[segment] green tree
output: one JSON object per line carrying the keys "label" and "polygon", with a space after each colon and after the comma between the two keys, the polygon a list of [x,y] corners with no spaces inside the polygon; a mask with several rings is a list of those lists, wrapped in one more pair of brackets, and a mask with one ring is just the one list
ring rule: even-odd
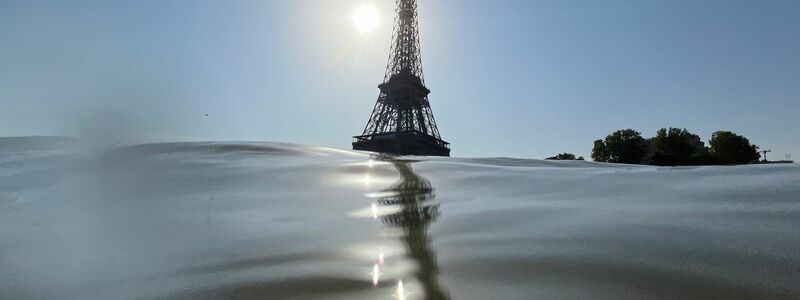
{"label": "green tree", "polygon": [[595,141],[595,146],[592,157],[599,161],[629,164],[642,164],[648,153],[648,142],[643,138],[639,132],[630,129],[619,130],[609,135],[602,141]]}
{"label": "green tree", "polygon": [[761,155],[758,152],[758,146],[752,145],[747,138],[728,131],[718,131],[713,134],[709,143],[711,156],[717,164],[744,164],[760,160]]}
{"label": "green tree", "polygon": [[547,158],[546,160],[578,160],[574,154],[570,153],[562,153],[562,154],[555,155],[557,156]]}
{"label": "green tree", "polygon": [[703,164],[707,153],[705,146],[700,137],[692,133],[685,129],[671,128],[663,128],[658,131],[656,136],[650,141],[654,151],[654,154],[652,163],[656,165],[678,165]]}
{"label": "green tree", "polygon": [[603,140],[598,140],[594,141],[594,146],[592,152],[591,157],[594,161],[601,162],[609,162],[608,156],[606,151],[605,144]]}

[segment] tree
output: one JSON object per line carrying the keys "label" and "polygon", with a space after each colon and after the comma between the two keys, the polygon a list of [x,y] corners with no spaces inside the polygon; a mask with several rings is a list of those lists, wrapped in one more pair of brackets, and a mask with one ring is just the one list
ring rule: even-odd
{"label": "tree", "polygon": [[575,158],[577,157],[574,154],[570,153],[564,153],[551,157],[547,158],[546,160],[578,160],[582,161],[585,160],[583,156]]}
{"label": "tree", "polygon": [[574,154],[570,153],[562,153],[562,154],[555,155],[557,156],[547,158],[546,160],[577,160],[576,156]]}
{"label": "tree", "polygon": [[687,129],[669,128],[670,129],[663,128],[658,131],[656,136],[650,141],[654,151],[652,164],[669,166],[680,165],[703,164],[706,156],[706,149],[704,144],[699,136],[691,133]]}
{"label": "tree", "polygon": [[717,164],[744,164],[760,160],[761,155],[758,152],[758,146],[752,145],[747,138],[728,131],[718,131],[713,134],[711,140],[709,141],[710,147],[710,154]]}
{"label": "tree", "polygon": [[594,146],[592,152],[591,157],[594,161],[601,162],[609,162],[609,159],[606,151],[605,144],[603,140],[597,140],[594,142]]}
{"label": "tree", "polygon": [[643,138],[639,132],[630,129],[619,130],[607,136],[604,141],[596,140],[592,156],[596,161],[631,164],[639,164],[643,163],[648,153],[648,142]]}

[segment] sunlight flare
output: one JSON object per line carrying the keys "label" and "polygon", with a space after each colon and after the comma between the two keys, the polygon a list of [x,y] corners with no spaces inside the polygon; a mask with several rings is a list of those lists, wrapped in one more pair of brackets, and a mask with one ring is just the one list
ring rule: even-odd
{"label": "sunlight flare", "polygon": [[409,293],[406,289],[405,291],[404,285],[402,280],[401,279],[398,283],[396,291],[396,296],[395,294],[396,299],[401,300],[406,300],[407,298],[411,293]]}
{"label": "sunlight flare", "polygon": [[380,271],[379,265],[377,264],[376,263],[373,267],[373,271],[370,273],[372,276],[372,278],[373,286],[377,287],[380,281],[380,277],[382,274]]}
{"label": "sunlight flare", "polygon": [[380,20],[378,13],[374,6],[370,4],[366,4],[356,10],[353,16],[353,20],[358,31],[363,34],[369,33],[374,31],[378,27]]}

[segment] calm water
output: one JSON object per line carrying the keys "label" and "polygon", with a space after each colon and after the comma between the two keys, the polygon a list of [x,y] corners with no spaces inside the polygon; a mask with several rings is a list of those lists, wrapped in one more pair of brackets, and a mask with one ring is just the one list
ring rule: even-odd
{"label": "calm water", "polygon": [[161,299],[565,299],[800,299],[800,167],[793,165],[685,168],[665,168],[603,165],[584,162],[550,162],[509,159],[421,159],[374,157],[364,154],[315,147],[266,143],[192,143],[147,145],[110,149],[85,148],[69,140],[0,138],[0,298]]}

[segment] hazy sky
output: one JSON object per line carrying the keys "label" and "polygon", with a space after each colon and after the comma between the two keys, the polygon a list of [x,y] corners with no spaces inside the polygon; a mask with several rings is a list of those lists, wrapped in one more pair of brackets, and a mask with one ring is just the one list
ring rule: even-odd
{"label": "hazy sky", "polygon": [[[620,128],[633,128],[650,137],[660,127],[685,127],[707,139],[714,130],[729,129],[748,136],[752,142],[774,150],[773,159],[792,153],[800,159],[800,1],[664,0],[581,0],[420,0],[423,62],[433,110],[444,139],[452,143],[454,156],[495,156],[544,157],[566,151],[588,156],[594,140]],[[382,19],[377,31],[362,36],[356,29],[350,16],[367,0],[164,1],[0,1],[0,136],[40,135],[109,136],[122,139],[189,140],[256,140],[292,142],[349,149],[352,136],[360,134],[374,105],[386,63],[394,0],[372,0]]]}

